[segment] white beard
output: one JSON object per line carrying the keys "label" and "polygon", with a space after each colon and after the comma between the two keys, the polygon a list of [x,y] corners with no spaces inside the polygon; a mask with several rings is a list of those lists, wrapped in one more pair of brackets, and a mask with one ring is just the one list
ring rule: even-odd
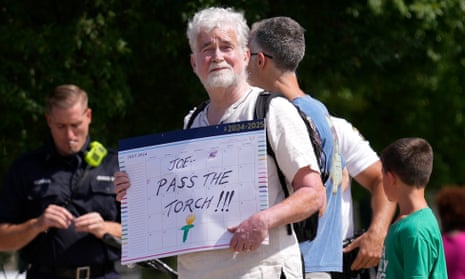
{"label": "white beard", "polygon": [[236,81],[236,77],[234,73],[229,71],[225,72],[221,71],[223,72],[217,72],[209,75],[205,83],[206,87],[215,88],[225,88],[234,85]]}
{"label": "white beard", "polygon": [[[208,88],[222,88],[229,87],[235,84],[238,79],[237,76],[232,68],[228,65],[228,69],[224,69],[219,71],[213,72],[209,74],[207,79],[205,82],[205,86]],[[213,63],[211,67],[214,67]]]}

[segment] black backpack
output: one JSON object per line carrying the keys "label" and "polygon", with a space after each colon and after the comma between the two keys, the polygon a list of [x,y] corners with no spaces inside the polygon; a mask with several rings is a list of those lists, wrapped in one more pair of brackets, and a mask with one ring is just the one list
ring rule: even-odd
{"label": "black backpack", "polygon": [[[312,120],[307,117],[305,113],[300,110],[297,106],[295,106],[304,122],[306,126],[320,169],[321,178],[324,184],[329,175],[325,167],[326,157],[324,153],[320,136]],[[313,240],[316,236],[318,226],[319,212],[316,212],[306,219],[292,224],[298,240],[300,242]],[[254,119],[264,119],[268,111],[270,101],[276,97],[284,97],[277,93],[272,93],[265,91],[259,93],[256,101]],[[289,192],[287,188],[284,175],[280,169],[273,150],[270,145],[267,139],[267,153],[276,161],[279,180],[286,198],[289,196]],[[194,120],[201,111],[205,108],[209,101],[205,101],[196,107],[186,125],[186,129],[191,128]],[[292,230],[290,225],[288,225],[288,233],[292,235]]]}

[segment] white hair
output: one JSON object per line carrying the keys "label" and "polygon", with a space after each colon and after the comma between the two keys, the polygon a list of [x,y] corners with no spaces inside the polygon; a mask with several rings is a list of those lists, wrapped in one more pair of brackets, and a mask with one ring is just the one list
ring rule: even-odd
{"label": "white hair", "polygon": [[197,36],[202,31],[206,31],[208,32],[215,28],[226,29],[231,29],[235,31],[238,37],[237,39],[240,47],[244,50],[247,48],[248,35],[250,30],[242,12],[235,11],[231,8],[209,7],[198,12],[188,21],[187,36],[192,53],[195,52],[197,48]]}

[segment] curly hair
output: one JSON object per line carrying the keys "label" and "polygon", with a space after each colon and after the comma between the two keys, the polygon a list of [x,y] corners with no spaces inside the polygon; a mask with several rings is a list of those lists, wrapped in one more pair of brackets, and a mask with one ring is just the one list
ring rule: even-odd
{"label": "curly hair", "polygon": [[448,232],[455,230],[465,230],[465,187],[457,186],[446,186],[441,189],[436,195],[436,202],[443,231]]}
{"label": "curly hair", "polygon": [[244,52],[247,48],[248,38],[250,30],[248,26],[243,12],[237,11],[232,8],[210,7],[198,12],[189,20],[187,30],[186,32],[190,47],[193,52],[197,51],[197,37],[201,31],[205,31],[209,32],[215,28],[227,29],[229,28],[235,31],[238,37],[237,39],[240,46]]}

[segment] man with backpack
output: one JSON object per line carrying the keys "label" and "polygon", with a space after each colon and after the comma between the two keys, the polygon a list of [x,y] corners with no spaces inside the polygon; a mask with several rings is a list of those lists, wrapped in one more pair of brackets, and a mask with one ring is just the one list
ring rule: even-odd
{"label": "man with backpack", "polygon": [[[302,220],[319,210],[323,214],[325,199],[325,191],[320,177],[319,166],[304,124],[295,107],[284,98],[272,98],[265,123],[268,141],[274,152],[277,163],[268,156],[268,196],[270,207],[252,215],[235,226],[224,229],[232,234],[229,249],[223,249],[183,254],[178,256],[178,273],[180,278],[303,278],[301,258],[297,239],[293,233],[289,234],[285,225]],[[247,42],[249,29],[243,15],[230,9],[220,8],[207,8],[195,14],[188,24],[187,34],[192,52],[191,63],[193,70],[204,86],[209,96],[210,103],[193,119],[192,128],[254,119],[255,103],[261,89],[253,87],[247,82],[246,68],[250,58]],[[128,176],[122,173],[117,173],[114,182],[120,200],[129,186]],[[284,175],[291,194],[285,199],[277,173],[278,166]],[[269,238],[269,245],[261,245],[265,238]],[[187,115],[186,122],[191,118]]]}
{"label": "man with backpack", "polygon": [[[342,193],[341,180],[344,161],[339,151],[338,135],[336,133],[328,112],[322,103],[305,94],[299,86],[297,76],[295,72],[305,53],[305,45],[304,30],[297,22],[287,17],[276,17],[263,20],[253,24],[249,39],[249,46],[252,57],[248,65],[249,79],[252,84],[274,92],[280,92],[303,111],[311,117],[321,137],[325,158],[322,160],[326,169],[329,173],[329,177],[325,182],[327,193],[327,208],[324,215],[320,218],[316,238],[312,241],[304,241],[300,245],[304,257],[306,278],[344,278],[342,272]],[[381,254],[381,250],[368,250],[370,246],[381,247],[394,211],[392,207],[382,194],[382,186],[377,193],[375,200],[380,203],[374,205],[374,221],[367,233],[360,238],[365,242],[358,242],[347,249],[353,250],[359,245],[362,249],[358,256],[358,264],[354,268],[362,268],[376,265]]]}

